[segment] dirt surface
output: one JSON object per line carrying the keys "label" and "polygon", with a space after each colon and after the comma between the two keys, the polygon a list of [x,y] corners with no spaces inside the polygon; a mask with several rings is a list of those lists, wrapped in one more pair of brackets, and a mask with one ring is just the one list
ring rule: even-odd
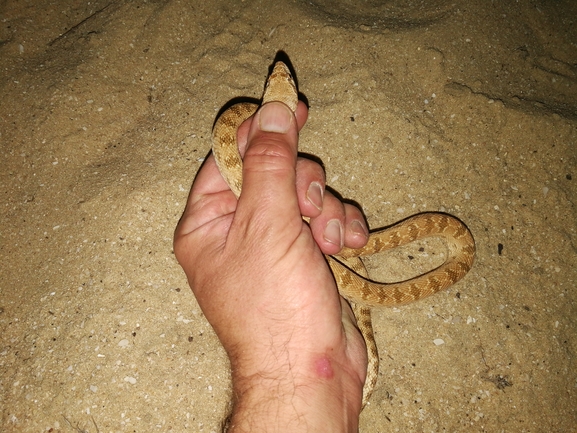
{"label": "dirt surface", "polygon": [[[450,290],[406,307],[373,311],[381,362],[379,382],[369,406],[361,415],[361,432],[572,432],[577,424],[577,2],[571,1],[520,0],[515,3],[455,0],[380,2],[287,1],[193,2],[170,0],[135,2],[116,0],[35,2],[7,0],[0,5],[1,162],[0,253],[0,430],[4,432],[121,432],[179,431],[218,432],[230,394],[228,363],[222,348],[198,307],[172,251],[172,235],[194,176],[209,150],[211,128],[218,110],[234,96],[260,97],[268,69],[278,49],[286,52],[294,65],[300,90],[310,103],[310,119],[301,136],[301,149],[323,160],[330,186],[362,206],[372,228],[378,228],[423,211],[445,211],[467,223],[477,241],[477,259],[470,274]],[[393,280],[427,268],[443,249],[435,243],[425,243],[387,255],[386,264],[372,263],[373,276]]]}

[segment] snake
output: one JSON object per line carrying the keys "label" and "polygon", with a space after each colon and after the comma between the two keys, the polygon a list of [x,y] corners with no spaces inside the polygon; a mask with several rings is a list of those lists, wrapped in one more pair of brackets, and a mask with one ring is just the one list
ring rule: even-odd
{"label": "snake", "polygon": [[[462,279],[472,267],[475,254],[475,244],[473,236],[465,224],[455,217],[442,212],[423,212],[384,228],[370,232],[367,244],[363,247],[355,249],[344,247],[337,255],[325,256],[333,275],[339,292],[350,304],[367,348],[368,361],[366,379],[363,387],[362,408],[366,406],[376,385],[378,376],[379,357],[371,319],[371,307],[390,307],[411,303],[446,289]],[[214,123],[212,138],[212,150],[218,169],[235,196],[239,199],[242,188],[242,175],[243,165],[237,142],[237,130],[242,123],[256,112],[260,105],[273,101],[283,102],[295,113],[298,102],[298,91],[290,70],[284,62],[277,61],[267,79],[261,104],[245,102],[235,104],[224,110]],[[438,267],[415,277],[396,283],[377,282],[370,279],[362,258],[399,247],[428,237],[438,237],[445,241],[447,249],[446,260]]]}

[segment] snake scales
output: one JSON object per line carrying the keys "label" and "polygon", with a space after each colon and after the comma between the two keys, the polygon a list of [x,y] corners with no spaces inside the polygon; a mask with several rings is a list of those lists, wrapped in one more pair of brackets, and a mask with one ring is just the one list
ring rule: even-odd
{"label": "snake scales", "polygon": [[[475,252],[475,245],[473,237],[467,227],[457,219],[447,214],[430,212],[416,215],[387,228],[372,232],[365,247],[357,249],[344,248],[337,256],[327,256],[328,263],[333,273],[340,294],[351,303],[359,328],[366,342],[369,361],[366,380],[363,390],[363,407],[368,402],[377,380],[378,372],[378,354],[373,332],[370,314],[370,307],[406,304],[431,295],[447,288],[461,279],[472,268]],[[397,247],[429,236],[436,236],[444,239],[448,247],[447,259],[442,265],[424,274],[405,281],[391,284],[371,281],[360,257],[370,255]],[[242,187],[242,161],[237,144],[237,130],[241,123],[258,110],[258,105],[250,103],[240,103],[232,106],[222,113],[217,120],[213,130],[212,147],[218,168],[228,185],[238,198]],[[279,61],[275,65],[273,70],[267,81],[263,97],[262,104],[272,101],[280,101],[289,106],[294,113],[298,102],[298,95],[295,83],[287,66]]]}

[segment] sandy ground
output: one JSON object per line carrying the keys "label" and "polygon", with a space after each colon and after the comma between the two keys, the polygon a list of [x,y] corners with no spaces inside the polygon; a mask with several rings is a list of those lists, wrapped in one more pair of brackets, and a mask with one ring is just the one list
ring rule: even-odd
{"label": "sandy ground", "polygon": [[[330,186],[362,206],[373,229],[419,212],[444,210],[467,222],[477,241],[477,259],[469,276],[448,291],[406,307],[373,311],[382,367],[377,388],[361,419],[362,432],[573,432],[577,423],[577,2],[571,1],[520,0],[514,3],[455,0],[380,2],[284,1],[202,2],[170,0],[135,2],[116,0],[38,2],[7,0],[0,5],[1,131],[0,284],[1,432],[135,432],[168,431],[217,432],[227,408],[230,387],[227,358],[193,297],[172,250],[172,234],[192,180],[210,147],[211,126],[219,109],[234,96],[260,97],[268,69],[278,49],[287,52],[296,70],[299,87],[310,103],[310,120],[302,134],[301,149],[322,159]],[[442,245],[425,243],[390,254],[370,267],[375,277],[392,280],[424,270],[438,259]]]}

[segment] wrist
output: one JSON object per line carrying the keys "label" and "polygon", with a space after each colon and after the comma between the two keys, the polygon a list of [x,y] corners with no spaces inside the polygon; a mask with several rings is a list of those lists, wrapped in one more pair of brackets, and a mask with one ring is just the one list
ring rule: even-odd
{"label": "wrist", "polygon": [[234,433],[253,431],[270,432],[326,432],[358,432],[358,418],[361,410],[362,388],[363,382],[346,361],[341,363],[333,357],[321,354],[300,357],[296,362],[274,363],[260,363],[259,367],[238,366],[233,362],[232,370],[233,388],[233,408],[227,432]]}

